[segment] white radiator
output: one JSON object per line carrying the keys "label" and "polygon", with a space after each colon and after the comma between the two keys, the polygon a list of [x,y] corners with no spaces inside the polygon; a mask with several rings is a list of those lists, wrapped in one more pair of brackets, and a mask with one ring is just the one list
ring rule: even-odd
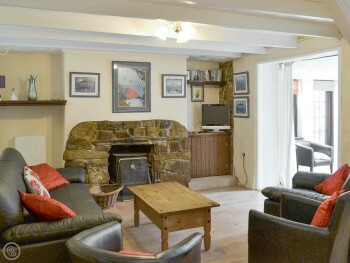
{"label": "white radiator", "polygon": [[15,149],[17,149],[23,156],[25,160],[28,165],[34,165],[42,163],[46,163],[46,140],[45,136],[15,136]]}

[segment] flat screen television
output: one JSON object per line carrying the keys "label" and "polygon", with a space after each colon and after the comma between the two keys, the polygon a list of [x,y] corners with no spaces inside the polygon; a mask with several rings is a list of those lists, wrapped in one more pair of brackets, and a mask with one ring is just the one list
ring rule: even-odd
{"label": "flat screen television", "polygon": [[202,129],[205,130],[227,130],[231,128],[230,125],[230,107],[229,105],[221,104],[202,104]]}

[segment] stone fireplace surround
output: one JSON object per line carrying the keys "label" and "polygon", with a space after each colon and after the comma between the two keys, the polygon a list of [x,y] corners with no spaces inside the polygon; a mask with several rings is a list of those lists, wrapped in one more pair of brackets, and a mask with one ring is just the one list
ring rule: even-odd
{"label": "stone fireplace surround", "polygon": [[190,144],[186,128],[178,122],[170,120],[145,120],[141,121],[93,121],[78,123],[71,131],[66,146],[63,157],[66,167],[81,167],[85,169],[87,174],[87,183],[108,183],[110,178],[108,171],[108,160],[111,148],[118,149],[118,145],[128,146],[135,145],[152,145],[150,154],[148,152],[148,160],[153,168],[153,172],[159,171],[161,182],[176,181],[187,186],[190,180],[190,161],[191,155],[190,148]]}

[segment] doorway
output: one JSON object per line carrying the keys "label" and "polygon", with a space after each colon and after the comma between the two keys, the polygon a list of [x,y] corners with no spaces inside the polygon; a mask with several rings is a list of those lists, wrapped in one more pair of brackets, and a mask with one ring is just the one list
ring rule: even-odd
{"label": "doorway", "polygon": [[[258,64],[258,86],[257,99],[258,103],[257,108],[257,166],[256,189],[262,189],[267,186],[276,185],[280,184],[281,180],[276,161],[280,159],[279,152],[274,150],[279,147],[278,136],[271,136],[278,123],[274,117],[277,107],[278,79],[278,65],[283,62],[293,62],[292,71],[291,87],[293,95],[293,101],[289,104],[293,111],[293,132],[296,139],[304,139],[334,146],[334,167],[337,168],[338,138],[338,51],[333,51],[290,59],[289,61],[277,61]],[[329,167],[321,167],[316,168],[314,172],[329,172]],[[310,170],[306,167],[299,170]]]}

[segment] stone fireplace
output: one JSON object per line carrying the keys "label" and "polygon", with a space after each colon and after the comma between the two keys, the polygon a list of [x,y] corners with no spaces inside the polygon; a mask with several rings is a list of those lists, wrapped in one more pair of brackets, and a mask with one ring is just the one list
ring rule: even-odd
{"label": "stone fireplace", "polygon": [[151,174],[159,173],[161,182],[174,181],[187,185],[190,180],[190,157],[191,157],[188,133],[185,127],[175,121],[167,120],[147,120],[143,121],[100,121],[82,122],[77,125],[71,130],[64,153],[65,167],[81,167],[85,169],[87,174],[87,183],[109,183],[111,168],[109,168],[109,162],[113,161],[113,155],[121,155],[144,154],[147,158],[151,170]]}

